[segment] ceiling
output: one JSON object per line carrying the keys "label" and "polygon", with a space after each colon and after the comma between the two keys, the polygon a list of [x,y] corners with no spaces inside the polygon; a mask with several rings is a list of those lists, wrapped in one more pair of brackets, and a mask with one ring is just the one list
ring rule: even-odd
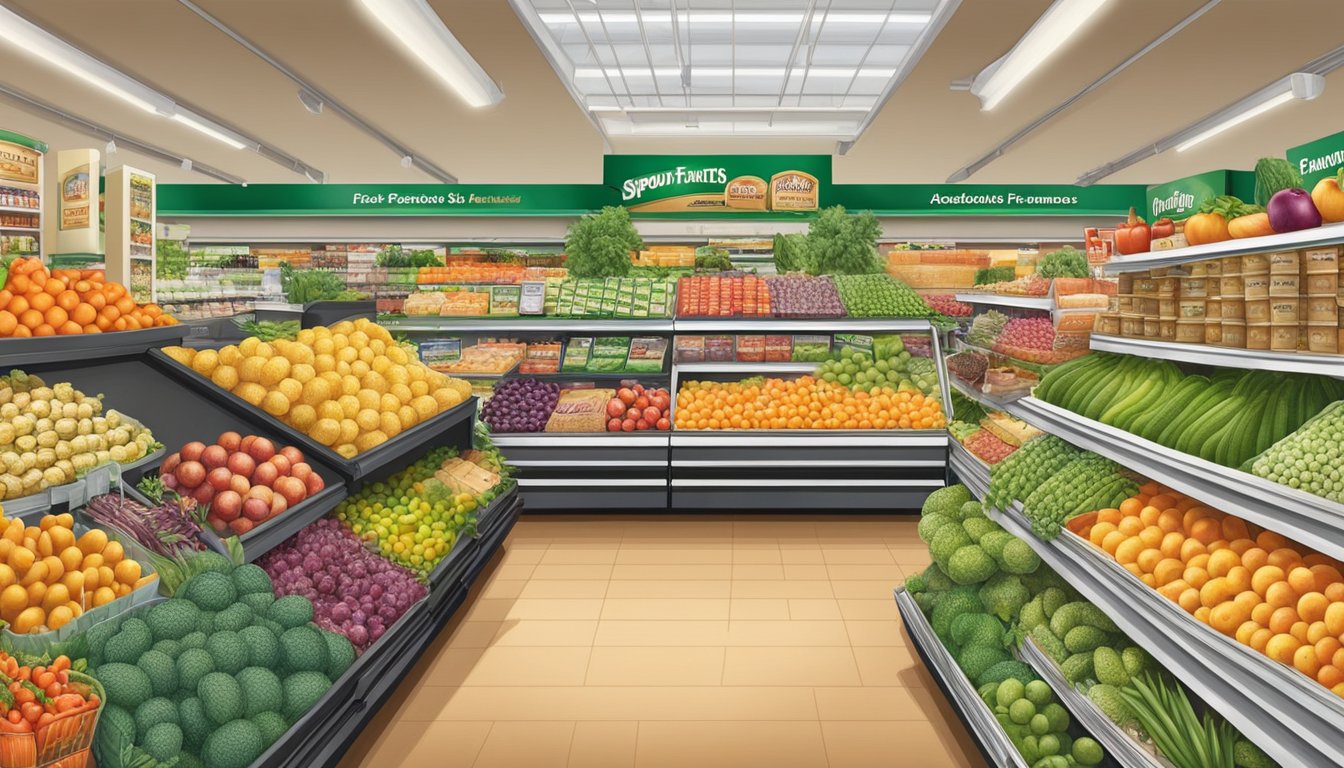
{"label": "ceiling", "polygon": [[[367,19],[355,0],[196,0],[200,6],[404,146],[465,182],[599,183],[603,152],[835,152],[835,138],[611,136],[609,142],[572,95],[508,0],[430,0],[448,27],[507,95],[498,106],[471,110]],[[991,112],[982,112],[976,97],[948,85],[972,77],[1013,45],[1049,5],[1049,0],[962,0],[954,15],[847,154],[834,160],[836,183],[940,182],[1078,91],[1204,4],[1204,0],[1111,0],[1091,24]],[[969,181],[1064,183],[1242,98],[1339,45],[1344,9],[1340,0],[1223,0],[1218,6],[1133,66],[1018,143]],[[21,14],[189,107],[323,172],[332,183],[432,181],[423,171],[400,166],[399,155],[330,111],[314,116],[300,104],[295,84],[175,0],[110,3],[100,0],[0,0]],[[304,177],[250,150],[235,150],[163,117],[146,113],[0,42],[0,81],[113,130],[254,183],[301,183]],[[1325,95],[1312,102],[1294,102],[1183,153],[1168,152],[1113,175],[1106,182],[1153,183],[1212,168],[1250,168],[1258,158],[1339,130],[1344,107],[1344,69],[1326,77]],[[0,98],[0,126],[46,140],[53,148],[100,147],[105,143]],[[207,182],[211,179],[122,147],[109,163],[141,166],[168,182]],[[681,8],[712,5],[711,0],[682,0]],[[633,5],[634,0],[602,0],[604,6]]]}

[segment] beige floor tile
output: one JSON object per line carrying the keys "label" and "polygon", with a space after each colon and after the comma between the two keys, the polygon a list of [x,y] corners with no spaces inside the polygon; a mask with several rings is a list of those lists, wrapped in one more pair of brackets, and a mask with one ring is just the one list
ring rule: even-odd
{"label": "beige floor tile", "polygon": [[485,585],[480,594],[482,598],[493,599],[506,599],[517,598],[529,584],[528,579],[494,579]]}
{"label": "beige floor tile", "polygon": [[923,663],[906,647],[853,647],[851,650],[858,665],[862,684],[866,686],[891,686],[924,687],[924,681],[918,676]]}
{"label": "beige floor tile", "polygon": [[534,565],[540,562],[545,552],[546,547],[528,548],[517,548],[507,545],[501,561],[502,565]]}
{"label": "beige floor tile", "polygon": [[732,562],[735,566],[739,564],[772,564],[777,565],[782,562],[781,555],[778,545],[772,542],[768,545],[761,545],[744,548],[739,548],[736,543],[732,552]]}
{"label": "beige floor tile", "polygon": [[520,592],[518,596],[524,598],[605,598],[609,582],[597,580],[537,580],[528,582]]}
{"label": "beige floor tile", "polygon": [[896,564],[903,566],[925,567],[932,561],[927,548],[917,547],[913,545],[898,547],[888,547],[890,552]]}
{"label": "beige floor tile", "polygon": [[849,647],[849,641],[842,621],[768,620],[732,621],[729,626],[727,645],[734,646],[822,647]]}
{"label": "beige floor tile", "polygon": [[[537,563],[517,563],[510,560],[505,560],[495,569],[491,575],[492,580],[524,580],[530,578]],[[543,550],[523,550],[527,552],[535,552],[545,554]]]}
{"label": "beige floor tile", "polygon": [[904,720],[925,721],[927,717],[911,693],[911,689],[897,686],[879,687],[818,687],[814,689],[820,719],[824,721],[883,721]]}
{"label": "beige floor tile", "polygon": [[513,620],[501,623],[490,644],[492,646],[564,646],[591,647],[598,624],[596,620]]}
{"label": "beige floor tile", "polygon": [[419,715],[446,721],[463,720],[524,721],[543,720],[566,721],[627,721],[631,719],[668,721],[733,720],[784,721],[818,720],[815,698],[811,687],[761,686],[649,687],[645,686],[475,687],[458,688],[422,685],[414,691],[408,708]]}
{"label": "beige floor tile", "polygon": [[830,581],[784,580],[763,580],[757,581],[749,580],[733,581],[732,594],[733,598],[799,598],[818,599],[833,598]]}
{"label": "beige floor tile", "polygon": [[473,662],[462,683],[465,686],[492,686],[583,685],[591,650],[591,647],[528,647],[498,646],[487,649]]}
{"label": "beige floor tile", "polygon": [[568,765],[572,768],[633,768],[635,761],[638,723],[633,721],[623,722],[606,722],[585,721],[576,723],[571,745]]}
{"label": "beige floor tile", "polygon": [[[488,647],[468,648],[449,647],[440,652],[430,663],[424,678],[425,684],[435,686],[460,686],[470,674],[475,665],[489,649]],[[403,719],[419,719],[403,713]]]}
{"label": "beige floor tile", "polygon": [[504,545],[504,549],[508,552],[512,552],[522,550],[543,550],[548,549],[552,541],[549,537],[537,536],[511,536]]}
{"label": "beige floor tile", "polygon": [[712,581],[680,580],[659,581],[655,580],[613,580],[607,584],[606,598],[729,598],[731,593],[731,581],[727,580]]}
{"label": "beige floor tile", "polygon": [[905,577],[903,572],[899,567],[893,564],[870,565],[852,564],[827,564],[829,578],[835,581],[858,580],[875,580],[886,581],[893,586],[901,582]]}
{"label": "beige floor tile", "polygon": [[721,537],[713,536],[674,536],[669,534],[660,536],[655,535],[647,536],[628,536],[622,540],[621,548],[631,550],[645,549],[650,550],[682,550],[693,549],[716,550],[731,550],[733,546],[733,538],[726,536]]}
{"label": "beige floor tile", "polygon": [[851,649],[847,647],[729,647],[726,652],[723,681],[724,685],[761,686],[775,685],[796,686],[841,685],[860,685],[860,678]]}
{"label": "beige floor tile", "polygon": [[815,545],[809,548],[803,547],[791,547],[782,544],[780,551],[782,564],[818,565],[825,564],[820,548]]}
{"label": "beige floor tile", "polygon": [[493,723],[468,721],[456,722],[415,722],[400,721],[392,723],[379,734],[375,745],[359,764],[371,768],[395,765],[404,768],[471,768],[488,736]]}
{"label": "beige floor tile", "polygon": [[852,645],[856,647],[875,646],[885,647],[906,645],[905,637],[902,631],[902,626],[899,620],[884,621],[880,620],[869,621],[865,620],[844,622]]}
{"label": "beige floor tile", "polygon": [[509,610],[515,601],[513,598],[505,599],[478,598],[473,601],[469,601],[465,606],[464,621],[501,621],[507,618]]}
{"label": "beige floor tile", "polygon": [[828,566],[841,564],[856,565],[890,565],[895,564],[895,560],[887,547],[880,545],[870,547],[838,548],[828,548],[823,544],[823,557]]}
{"label": "beige floor tile", "polygon": [[613,580],[728,580],[732,579],[731,564],[726,562],[715,564],[648,564],[632,565],[618,564],[611,570],[610,577]]}
{"label": "beige floor tile", "polygon": [[838,601],[841,612],[845,620],[890,620],[895,619],[899,616],[894,599],[840,599]]}
{"label": "beige floor tile", "polygon": [[722,679],[725,649],[712,647],[594,647],[591,654],[585,684],[589,686],[706,686],[719,685]]}
{"label": "beige floor tile", "polygon": [[821,564],[791,564],[787,563],[783,565],[784,578],[791,580],[826,580],[830,578],[825,565]]}
{"label": "beige floor tile", "polygon": [[606,564],[574,564],[562,565],[538,564],[531,577],[532,580],[606,580],[612,578],[613,566]]}
{"label": "beige floor tile", "polygon": [[831,583],[836,598],[843,599],[880,599],[893,600],[893,589],[901,582],[894,582],[886,580],[857,580],[853,581],[836,581]]}
{"label": "beige floor tile", "polygon": [[815,722],[783,723],[747,722],[640,722],[636,760],[636,768],[685,768],[690,765],[699,768],[735,768],[743,766],[769,766],[773,768],[814,768],[825,765],[827,759],[819,725]]}
{"label": "beige floor tile", "polygon": [[599,621],[593,646],[723,646],[727,642],[729,621],[627,620]]}
{"label": "beige floor tile", "polygon": [[732,579],[737,580],[781,580],[785,578],[783,566],[779,564],[751,564],[733,563],[732,568]]}
{"label": "beige floor tile", "polygon": [[601,613],[601,620],[704,620],[725,619],[729,618],[729,600],[722,598],[644,598],[638,599],[610,598],[605,601]]}
{"label": "beige floor tile", "polygon": [[789,607],[789,618],[798,621],[825,620],[837,620],[842,619],[837,602],[833,599],[789,599],[788,603]]}
{"label": "beige floor tile", "polygon": [[474,768],[548,768],[553,765],[562,768],[568,765],[574,727],[574,722],[495,722],[474,764]]}
{"label": "beige floor tile", "polygon": [[762,599],[734,599],[730,601],[730,619],[735,621],[740,620],[789,620],[788,600],[780,598],[764,598]]}
{"label": "beige floor tile", "polygon": [[[603,599],[532,599],[520,598],[515,600],[501,601],[507,603],[501,619],[537,619],[594,620],[599,618],[602,610]],[[491,616],[482,619],[495,618]]]}
{"label": "beige floor tile", "polygon": [[689,547],[684,549],[644,549],[622,548],[617,554],[615,562],[620,565],[690,565],[713,564],[732,564],[733,551],[729,549],[714,549]]}
{"label": "beige floor tile", "polygon": [[579,548],[565,549],[553,545],[542,557],[541,564],[548,565],[588,565],[611,564],[615,562],[619,551],[617,547],[598,549]]}
{"label": "beige floor tile", "polygon": [[483,648],[489,646],[499,630],[505,623],[501,621],[463,621],[455,629],[449,640],[449,646],[457,648]]}
{"label": "beige floor tile", "polygon": [[[967,768],[982,765],[980,761],[967,758],[951,737],[942,735],[927,722],[821,722],[827,755],[831,768],[888,768],[893,765],[908,765],[923,768]],[[892,759],[895,754],[901,755],[898,763]]]}

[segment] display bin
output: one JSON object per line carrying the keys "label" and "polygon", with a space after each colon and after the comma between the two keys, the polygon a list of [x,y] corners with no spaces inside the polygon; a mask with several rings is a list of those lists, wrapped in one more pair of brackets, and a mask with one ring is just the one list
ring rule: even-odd
{"label": "display bin", "polygon": [[[29,733],[0,733],[0,768],[82,768],[90,763],[91,749],[99,716],[103,708],[101,703],[97,708],[80,712],[69,712],[59,715],[47,724]],[[106,701],[106,694],[101,684],[91,676],[71,670],[68,674],[71,681],[86,684],[102,703]]]}
{"label": "display bin", "polygon": [[477,537],[460,536],[456,539],[453,549],[443,557],[428,574],[428,579],[432,593],[451,581],[451,577],[462,561],[468,557],[473,543],[479,539],[481,529],[487,527],[498,516],[513,508],[519,502],[516,484],[498,496],[485,507],[477,511]]}
{"label": "display bin", "polygon": [[494,445],[508,456],[509,463],[519,469],[518,484],[530,510],[594,508],[603,509],[632,509],[667,508],[667,494],[669,432],[629,433],[556,433],[500,434],[492,436]]}
{"label": "display bin", "polygon": [[264,425],[287,443],[297,446],[308,456],[313,456],[333,468],[355,488],[390,476],[434,448],[446,445],[463,445],[469,443],[477,407],[477,399],[472,397],[452,408],[401,433],[379,446],[347,459],[307,435],[258,409],[232,393],[219,388],[208,379],[173,360],[160,350],[149,352],[148,359],[157,370],[232,412]]}
{"label": "display bin", "polygon": [[[92,498],[107,493],[118,484],[119,479],[133,472],[144,472],[160,463],[165,453],[164,449],[157,449],[136,461],[124,464],[112,462],[91,469],[73,483],[52,487],[38,493],[14,499],[6,499],[3,503],[4,511],[7,516],[16,516],[26,520],[46,514],[68,511],[84,505]],[[130,421],[138,420],[126,418]]]}
{"label": "display bin", "polygon": [[178,344],[189,335],[190,326],[183,324],[141,330],[106,333],[42,337],[16,337],[0,339],[0,374],[8,369],[48,363],[67,363],[77,361],[90,361],[139,355],[148,350]]}

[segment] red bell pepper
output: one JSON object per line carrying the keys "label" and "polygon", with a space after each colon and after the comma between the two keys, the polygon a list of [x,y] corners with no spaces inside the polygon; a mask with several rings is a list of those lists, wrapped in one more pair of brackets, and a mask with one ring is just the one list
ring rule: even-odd
{"label": "red bell pepper", "polygon": [[1115,233],[1116,250],[1119,254],[1124,255],[1143,253],[1150,251],[1151,235],[1150,228],[1141,217],[1137,216],[1135,208],[1131,207],[1127,221],[1117,226]]}

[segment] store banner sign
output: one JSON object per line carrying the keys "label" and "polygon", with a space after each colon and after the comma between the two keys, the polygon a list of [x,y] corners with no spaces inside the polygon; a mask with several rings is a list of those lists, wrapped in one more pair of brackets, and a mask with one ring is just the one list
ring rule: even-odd
{"label": "store banner sign", "polygon": [[185,185],[163,184],[158,187],[158,216],[422,216],[574,216],[619,203],[610,189],[602,185],[414,184],[337,184]]}
{"label": "store banner sign", "polygon": [[827,155],[609,155],[604,157],[604,183],[619,193],[619,202],[635,214],[745,215],[809,213],[829,204],[827,198],[831,184],[831,157]]}
{"label": "store banner sign", "polygon": [[1131,207],[1141,204],[1145,188],[1140,185],[1096,185],[1085,187],[1069,185],[993,185],[981,184],[897,185],[872,184],[868,185],[834,185],[830,202],[842,205],[851,210],[869,210],[880,216],[1097,216],[1123,215]]}
{"label": "store banner sign", "polygon": [[1220,196],[1235,195],[1245,200],[1251,200],[1253,196],[1253,173],[1241,171],[1217,170],[1206,172],[1147,188],[1147,205],[1142,213],[1150,222],[1163,218],[1183,220],[1199,212],[1199,208],[1207,201]]}
{"label": "store banner sign", "polygon": [[1287,159],[1303,177],[1305,189],[1309,191],[1322,179],[1336,176],[1344,166],[1344,132],[1340,132],[1297,147],[1290,148],[1287,152]]}

